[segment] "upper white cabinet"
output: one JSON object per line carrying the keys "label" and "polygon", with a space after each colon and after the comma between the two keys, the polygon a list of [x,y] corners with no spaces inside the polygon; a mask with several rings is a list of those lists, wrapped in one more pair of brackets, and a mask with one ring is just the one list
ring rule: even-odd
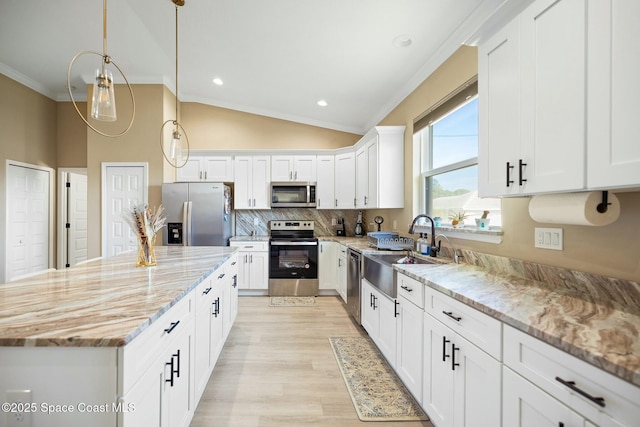
{"label": "upper white cabinet", "polygon": [[587,139],[588,165],[587,185],[591,188],[619,188],[640,186],[640,150],[635,123],[640,113],[637,94],[640,94],[640,62],[637,54],[640,50],[640,26],[637,21],[640,14],[640,2],[633,0],[600,0],[589,2],[588,59],[589,77],[587,87],[589,100],[587,110],[588,135]]}
{"label": "upper white cabinet", "polygon": [[355,152],[352,151],[335,155],[335,203],[334,207],[338,209],[354,209],[356,205],[355,176]]}
{"label": "upper white cabinet", "polygon": [[234,209],[270,209],[270,156],[236,156],[234,164],[235,173],[234,188]]}
{"label": "upper white cabinet", "polygon": [[315,155],[275,155],[271,157],[271,181],[278,182],[296,181],[299,182],[316,182],[317,178],[317,161]]}
{"label": "upper white cabinet", "polygon": [[194,182],[198,181],[217,182],[234,182],[233,165],[233,156],[190,156],[184,167],[177,169],[176,174],[176,181],[181,182]]}
{"label": "upper white cabinet", "polygon": [[404,208],[404,126],[380,126],[374,128],[363,137],[357,145],[355,154],[356,172],[356,208]]}
{"label": "upper white cabinet", "polygon": [[331,209],[335,207],[335,155],[317,155],[317,170],[316,193],[316,205],[317,209]]}
{"label": "upper white cabinet", "polygon": [[481,196],[503,196],[580,190],[585,188],[584,176],[586,147],[586,124],[585,119],[586,97],[586,30],[587,26],[586,3],[580,0],[538,0],[479,48],[480,145],[479,150],[479,192]]}

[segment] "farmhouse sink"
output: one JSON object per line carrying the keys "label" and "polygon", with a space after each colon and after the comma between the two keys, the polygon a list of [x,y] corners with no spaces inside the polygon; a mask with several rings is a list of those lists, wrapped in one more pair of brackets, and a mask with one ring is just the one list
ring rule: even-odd
{"label": "farmhouse sink", "polygon": [[435,261],[428,260],[421,258],[409,258],[410,262],[406,262],[407,258],[399,254],[387,254],[365,253],[363,256],[363,272],[362,277],[369,281],[372,285],[391,298],[397,298],[397,285],[393,268],[393,264],[420,264],[443,265]]}

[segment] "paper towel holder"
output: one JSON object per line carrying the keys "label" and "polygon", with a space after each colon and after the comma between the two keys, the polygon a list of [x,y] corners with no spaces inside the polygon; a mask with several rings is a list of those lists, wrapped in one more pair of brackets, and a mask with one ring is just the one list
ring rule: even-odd
{"label": "paper towel holder", "polygon": [[611,204],[608,200],[608,191],[603,191],[602,194],[602,203],[598,204],[596,208],[599,213],[603,213],[607,212],[609,204],[610,206]]}

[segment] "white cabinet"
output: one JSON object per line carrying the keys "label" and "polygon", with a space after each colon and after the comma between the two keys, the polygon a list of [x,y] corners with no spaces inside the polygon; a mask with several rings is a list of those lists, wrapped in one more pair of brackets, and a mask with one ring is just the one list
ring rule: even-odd
{"label": "white cabinet", "polygon": [[399,291],[397,301],[397,309],[398,313],[397,322],[397,337],[396,372],[407,388],[411,392],[418,402],[422,402],[422,388],[423,342],[423,309],[406,299]]}
{"label": "white cabinet", "polygon": [[236,156],[234,163],[234,205],[235,209],[270,209],[270,156]]}
{"label": "white cabinet", "polygon": [[354,209],[356,203],[355,180],[355,152],[351,151],[346,153],[337,154],[335,157],[335,208],[340,209]]}
{"label": "white cabinet", "polygon": [[485,426],[501,426],[501,363],[461,336],[429,314],[424,313],[424,325],[423,406],[428,413],[433,423],[439,427],[454,426],[458,427]]}
{"label": "white cabinet", "polygon": [[396,308],[397,303],[395,299],[391,299],[379,291],[365,279],[362,279],[361,298],[361,323],[381,352],[384,356],[391,367],[395,369],[397,350],[397,324],[396,319],[397,315]]}
{"label": "white cabinet", "polygon": [[347,247],[341,244],[338,246],[337,257],[337,271],[338,293],[342,299],[346,304],[347,300]]}
{"label": "white cabinet", "polygon": [[640,187],[640,147],[637,136],[636,121],[640,113],[637,96],[640,92],[640,62],[637,55],[630,52],[640,52],[640,27],[637,20],[640,15],[640,2],[633,0],[600,0],[589,2],[589,26],[588,35],[589,43],[587,55],[589,73],[587,87],[588,98],[587,111],[587,121],[589,130],[587,139],[588,151],[588,167],[587,184],[589,188]]}
{"label": "white cabinet", "polygon": [[481,196],[504,196],[580,190],[585,188],[586,123],[585,119],[586,97],[586,2],[579,0],[537,0],[501,31],[479,48],[480,145],[479,150],[479,192]]}
{"label": "white cabinet", "polygon": [[[506,420],[519,420],[522,415],[509,409],[507,403],[511,397],[507,394],[508,380],[515,385],[511,389],[515,395],[522,395],[522,400],[532,400],[528,396],[540,396],[537,401],[558,401],[569,410],[598,426],[636,426],[640,417],[640,388],[633,385],[548,344],[541,341],[510,326],[504,325],[505,400],[504,407],[504,425],[534,425],[510,423]],[[563,421],[567,426],[575,425],[563,418],[554,417],[554,426]],[[509,380],[506,374],[513,370],[515,379]],[[543,407],[540,411],[546,415]],[[521,382],[517,377],[523,378]]]}
{"label": "white cabinet", "polygon": [[317,209],[333,209],[335,206],[335,155],[317,155],[317,170],[316,193],[316,205]]}
{"label": "white cabinet", "polygon": [[241,290],[268,290],[268,273],[269,261],[268,242],[253,242],[231,241],[230,246],[239,247],[238,258],[238,288]]}
{"label": "white cabinet", "polygon": [[374,128],[364,136],[358,144],[355,155],[356,171],[356,208],[404,208],[404,126],[382,126]]}
{"label": "white cabinet", "polygon": [[278,182],[294,181],[301,182],[316,182],[317,178],[317,161],[315,155],[273,155],[271,158],[271,181]]}
{"label": "white cabinet", "polygon": [[339,244],[335,242],[325,241],[319,241],[318,269],[319,289],[322,290],[338,290],[337,275],[337,268],[338,252],[337,252]]}
{"label": "white cabinet", "polygon": [[192,419],[195,405],[191,389],[191,385],[194,378],[192,371],[193,319],[184,325],[184,329],[168,347],[160,363],[164,364],[161,402],[161,427],[187,427]]}
{"label": "white cabinet", "polygon": [[181,182],[194,182],[198,181],[217,182],[234,182],[233,166],[234,162],[232,156],[195,156],[190,156],[185,166],[176,170],[176,181]]}

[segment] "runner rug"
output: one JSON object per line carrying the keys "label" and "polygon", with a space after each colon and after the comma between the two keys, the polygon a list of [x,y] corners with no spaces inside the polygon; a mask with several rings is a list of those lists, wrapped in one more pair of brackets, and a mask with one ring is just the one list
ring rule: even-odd
{"label": "runner rug", "polygon": [[341,372],[360,420],[365,421],[415,421],[428,420],[427,416],[410,393],[399,379],[370,339],[361,337],[349,337],[333,338],[329,339]]}

